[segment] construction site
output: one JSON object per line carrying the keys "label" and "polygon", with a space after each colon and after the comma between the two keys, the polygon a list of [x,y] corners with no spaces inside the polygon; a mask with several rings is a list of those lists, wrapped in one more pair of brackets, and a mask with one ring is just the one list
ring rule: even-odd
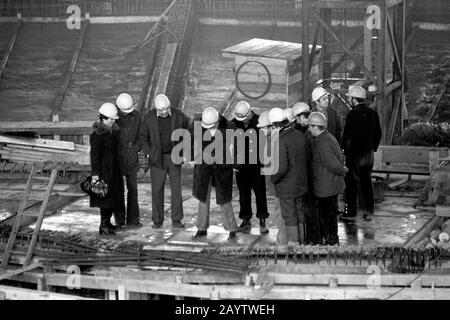
{"label": "construction site", "polygon": [[[218,300],[222,299],[251,300],[450,300],[450,1],[442,0],[96,0],[0,0],[0,300]],[[264,234],[254,226],[249,233],[239,233],[234,241],[228,240],[214,191],[211,195],[210,224],[207,236],[197,241],[190,238],[195,234],[199,202],[193,195],[194,168],[183,163],[181,181],[185,229],[171,228],[171,189],[166,181],[163,227],[152,228],[152,190],[143,152],[139,152],[138,195],[142,228],[121,230],[114,236],[99,235],[99,210],[89,205],[89,196],[81,190],[80,183],[91,174],[90,137],[101,103],[114,101],[121,92],[129,93],[142,116],[153,107],[155,95],[165,93],[173,105],[192,118],[211,105],[231,121],[237,100],[246,100],[258,114],[274,107],[285,109],[300,101],[309,102],[313,88],[319,84],[334,94],[333,107],[343,125],[349,109],[344,97],[350,85],[371,86],[372,107],[378,112],[382,133],[381,144],[374,156],[373,179],[376,212],[370,222],[358,216],[353,222],[338,221],[339,245],[277,244],[278,224],[269,216],[267,220],[268,233]],[[233,181],[232,206],[237,218],[239,211],[239,190]],[[275,194],[266,194],[269,214],[275,211]]]}

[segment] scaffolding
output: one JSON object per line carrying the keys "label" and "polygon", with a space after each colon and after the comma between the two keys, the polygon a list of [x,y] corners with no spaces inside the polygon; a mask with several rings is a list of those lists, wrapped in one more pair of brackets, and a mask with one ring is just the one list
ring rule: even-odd
{"label": "scaffolding", "polygon": [[[374,105],[379,114],[383,133],[383,144],[391,144],[396,130],[401,132],[403,128],[405,92],[405,56],[404,52],[405,40],[405,0],[350,1],[322,0],[317,1],[303,0],[302,7],[303,78],[308,78],[311,62],[313,58],[307,50],[309,44],[322,45],[322,65],[323,85],[332,89],[338,94],[347,90],[350,85],[362,85],[367,88],[372,85],[374,89]],[[355,21],[347,17],[347,12],[351,12],[353,19],[356,11],[360,14],[360,19],[356,21],[357,25],[348,25],[348,21]],[[303,96],[309,96],[312,88],[308,82],[304,81],[302,85]],[[314,28],[314,32],[310,33],[310,28]],[[337,22],[335,17],[342,17]]]}

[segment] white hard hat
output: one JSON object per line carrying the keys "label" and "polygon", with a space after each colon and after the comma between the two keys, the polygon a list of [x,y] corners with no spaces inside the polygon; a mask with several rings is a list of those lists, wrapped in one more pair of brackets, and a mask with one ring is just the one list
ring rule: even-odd
{"label": "white hard hat", "polygon": [[309,115],[308,120],[308,125],[314,125],[325,126],[327,125],[327,121],[326,117],[323,113],[319,112],[313,112]]}
{"label": "white hard hat", "polygon": [[170,102],[168,98],[165,94],[159,94],[155,97],[154,104],[156,109],[159,110],[163,110],[169,107],[170,106]]}
{"label": "white hard hat", "polygon": [[215,109],[212,107],[208,107],[204,109],[202,113],[202,127],[206,129],[210,129],[211,128],[216,124],[219,119],[219,114],[216,109]]}
{"label": "white hard hat", "polygon": [[269,126],[271,124],[269,120],[269,111],[265,111],[261,113],[258,119],[258,122],[257,127],[259,128]]}
{"label": "white hard hat", "polygon": [[362,99],[366,99],[366,91],[363,87],[359,86],[350,86],[349,89],[348,93],[346,95],[350,97],[360,98]]}
{"label": "white hard hat", "polygon": [[292,112],[294,117],[304,112],[306,112],[310,111],[310,109],[308,105],[306,103],[302,102],[298,102],[294,104],[292,108]]}
{"label": "white hard hat", "polygon": [[288,108],[284,110],[286,117],[289,122],[293,122],[294,121],[294,117],[292,108]]}
{"label": "white hard hat", "polygon": [[125,113],[129,113],[133,111],[134,110],[132,97],[128,94],[126,93],[122,93],[117,97],[116,102],[117,107],[123,112]]}
{"label": "white hard hat", "polygon": [[111,103],[103,103],[99,109],[99,113],[106,117],[116,120],[118,119],[117,112],[117,108]]}
{"label": "white hard hat", "polygon": [[270,123],[280,122],[285,120],[287,119],[286,116],[285,111],[280,108],[274,108],[269,111],[269,119]]}
{"label": "white hard hat", "polygon": [[249,104],[245,101],[240,101],[236,104],[234,113],[235,113],[236,120],[241,121],[247,120],[246,119],[250,113],[251,108]]}
{"label": "white hard hat", "polygon": [[319,100],[322,97],[329,94],[325,89],[321,87],[316,87],[312,92],[312,101],[315,102]]}

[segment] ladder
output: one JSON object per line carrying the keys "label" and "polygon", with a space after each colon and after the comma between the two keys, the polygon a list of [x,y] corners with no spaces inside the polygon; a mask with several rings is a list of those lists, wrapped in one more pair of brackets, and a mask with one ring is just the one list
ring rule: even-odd
{"label": "ladder", "polygon": [[[30,217],[37,218],[37,220],[23,265],[25,267],[29,265],[33,256],[34,250],[46,211],[49,199],[51,195],[60,167],[58,166],[53,167],[51,173],[50,177],[42,177],[36,176],[37,170],[36,165],[33,164],[30,171],[27,182],[24,195],[19,207],[4,253],[0,266],[3,268],[7,267],[9,262],[22,221],[22,217]],[[44,180],[48,182],[38,214],[33,214],[25,213],[25,211],[32,188],[33,183],[37,180]]]}

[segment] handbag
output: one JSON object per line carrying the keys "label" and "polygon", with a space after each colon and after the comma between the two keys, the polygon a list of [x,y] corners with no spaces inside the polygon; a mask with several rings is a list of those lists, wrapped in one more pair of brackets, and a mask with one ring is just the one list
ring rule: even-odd
{"label": "handbag", "polygon": [[80,186],[83,191],[88,194],[95,197],[102,198],[106,198],[108,193],[108,186],[103,180],[92,183],[92,177],[88,175],[85,180],[81,182]]}

